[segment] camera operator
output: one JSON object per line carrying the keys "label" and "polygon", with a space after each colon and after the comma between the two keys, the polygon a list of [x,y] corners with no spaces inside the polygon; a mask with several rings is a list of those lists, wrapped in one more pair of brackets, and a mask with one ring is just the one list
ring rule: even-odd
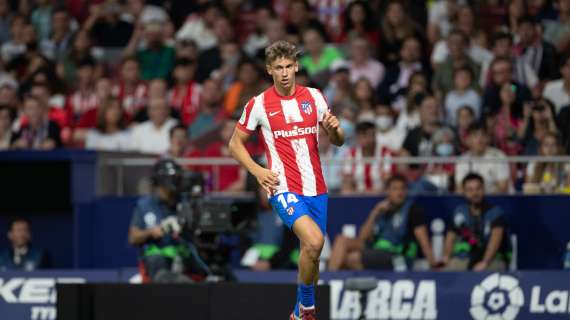
{"label": "camera operator", "polygon": [[171,159],[164,159],[156,163],[153,169],[152,181],[154,188],[154,194],[140,198],[134,211],[129,232],[129,243],[140,248],[140,259],[144,268],[143,277],[147,276],[152,281],[190,281],[184,274],[203,276],[209,275],[209,269],[199,256],[195,247],[184,235],[183,225],[177,215],[177,208],[185,201],[181,195],[183,179],[183,169]]}

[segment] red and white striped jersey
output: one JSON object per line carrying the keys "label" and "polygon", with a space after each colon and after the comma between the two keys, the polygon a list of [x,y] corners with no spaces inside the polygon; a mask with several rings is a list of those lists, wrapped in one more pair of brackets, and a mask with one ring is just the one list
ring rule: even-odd
{"label": "red and white striped jersey", "polygon": [[396,168],[392,160],[393,152],[389,149],[383,146],[377,147],[374,152],[374,161],[371,163],[363,163],[363,159],[362,148],[358,146],[350,149],[344,159],[353,161],[347,161],[343,169],[343,174],[352,178],[356,191],[361,192],[371,192],[383,190],[385,177],[389,176],[391,173],[395,172]]}
{"label": "red and white striped jersey", "polygon": [[315,196],[328,192],[323,177],[318,149],[318,136],[319,124],[329,109],[325,99],[319,90],[297,85],[293,96],[281,96],[273,86],[268,89],[248,102],[237,125],[238,128],[250,134],[259,129],[261,138],[265,146],[268,168],[279,175],[279,185],[275,193],[291,192],[306,196]]}

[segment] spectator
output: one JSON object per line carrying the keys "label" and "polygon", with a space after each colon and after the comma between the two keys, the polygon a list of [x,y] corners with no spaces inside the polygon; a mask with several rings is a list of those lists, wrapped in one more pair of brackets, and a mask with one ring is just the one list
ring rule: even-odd
{"label": "spectator", "polygon": [[417,243],[419,243],[421,250],[431,266],[435,266],[436,264],[430,244],[423,210],[407,197],[407,183],[404,177],[395,175],[386,182],[387,192],[387,197],[376,205],[361,228],[357,238],[353,239],[340,235],[335,238],[328,266],[328,271],[336,271],[340,269],[350,269],[354,270],[373,269],[391,270],[402,266],[394,265],[393,261],[397,261],[396,257],[405,257],[410,265],[416,257]]}
{"label": "spectator", "polygon": [[506,231],[507,225],[503,211],[500,207],[489,204],[485,199],[486,183],[481,175],[475,173],[471,173],[462,178],[461,182],[467,204],[462,204],[455,208],[452,219],[448,224],[448,230],[446,235],[443,259],[445,270],[452,271],[505,271],[509,260],[509,239]]}
{"label": "spectator", "polygon": [[[486,40],[486,33],[478,28],[476,24],[478,20],[475,18],[474,7],[466,5],[460,5],[456,12],[456,19],[453,26],[467,36],[468,41],[467,53],[472,60],[480,66],[485,62],[493,59],[493,57],[491,52],[486,48],[486,41],[482,41],[481,39]],[[440,39],[434,46],[431,56],[431,61],[433,65],[436,65],[445,62],[449,54],[448,42],[444,39]]]}
{"label": "spectator", "polygon": [[368,47],[368,42],[375,48],[377,48],[379,43],[379,33],[375,27],[374,22],[373,13],[367,1],[357,0],[349,3],[344,12],[343,17],[344,24],[343,25],[343,30],[339,40],[341,42],[350,42],[357,38],[361,38],[365,40]]}
{"label": "spectator", "polygon": [[51,60],[60,61],[64,58],[68,50],[72,45],[72,38],[73,34],[71,28],[70,19],[67,10],[64,8],[57,8],[53,10],[51,18],[52,30],[48,38],[41,41],[40,46],[42,53]]}
{"label": "spectator", "polygon": [[[77,66],[79,62],[88,59],[95,61],[99,58],[101,54],[97,49],[93,48],[90,36],[85,30],[80,30],[75,33],[70,50],[66,54],[64,58],[58,63],[57,68],[58,76],[63,79],[73,87],[77,80]],[[100,66],[97,66],[97,74],[101,73],[100,70]]]}
{"label": "spectator", "polygon": [[13,17],[13,15],[11,11],[10,4],[8,0],[0,0],[0,43],[4,43],[10,40],[10,27]]}
{"label": "spectator", "polygon": [[89,111],[98,107],[100,102],[97,97],[95,90],[95,62],[91,59],[87,58],[78,62],[76,68],[77,79],[76,86],[76,90],[72,94],[68,96],[66,103],[66,109],[73,123],[77,123],[82,116]]}
{"label": "spectator", "polygon": [[156,97],[149,100],[148,111],[149,120],[148,120],[133,127],[131,141],[134,150],[144,153],[159,154],[165,153],[169,148],[169,133],[171,128],[176,125],[177,121],[169,117],[170,113],[170,108],[167,103],[165,98]]}
{"label": "spectator", "polygon": [[540,23],[531,17],[524,17],[519,19],[518,34],[519,41],[516,46],[516,50],[518,51],[523,61],[532,68],[535,73],[539,78],[541,83],[558,78],[559,72],[559,57],[556,48],[551,44],[543,40]]}
{"label": "spectator", "polygon": [[193,141],[199,138],[205,134],[215,129],[224,117],[225,116],[222,104],[222,91],[217,81],[211,79],[204,82],[203,85],[200,100],[199,112],[196,118],[189,124],[188,128],[189,138]]}
{"label": "spectator", "polygon": [[224,99],[224,109],[226,114],[232,116],[238,116],[242,114],[243,108],[251,98],[263,91],[266,88],[267,84],[262,77],[262,72],[253,60],[244,59],[238,64],[237,80],[229,88],[226,92]]}
{"label": "spectator", "polygon": [[11,19],[10,26],[10,39],[6,41],[0,41],[1,45],[0,50],[2,61],[5,63],[9,63],[13,59],[26,51],[26,47],[27,39],[25,30],[27,25],[26,17],[20,15],[16,15]]}
{"label": "spectator", "polygon": [[130,134],[126,129],[126,123],[123,111],[119,100],[115,98],[109,98],[101,104],[101,106],[97,113],[97,123],[95,128],[88,130],[85,140],[85,148],[90,149],[106,151],[127,151],[131,150],[131,138]]}
{"label": "spectator", "polygon": [[48,254],[43,250],[31,244],[32,237],[30,229],[30,222],[24,218],[17,218],[12,220],[8,232],[8,238],[11,246],[0,251],[0,271],[34,271],[51,267],[51,260]]}
{"label": "spectator", "polygon": [[563,107],[570,105],[570,55],[562,59],[561,63],[560,72],[562,76],[560,79],[547,82],[542,93],[543,97],[553,102],[556,110],[557,115]]}
{"label": "spectator", "polygon": [[170,145],[167,155],[173,158],[179,158],[187,156],[189,153],[189,146],[188,141],[187,128],[182,124],[178,124],[171,128],[169,133],[169,137]]}
{"label": "spectator", "polygon": [[472,125],[468,131],[468,138],[469,150],[461,155],[460,160],[456,165],[455,178],[456,192],[463,192],[463,179],[470,173],[476,173],[482,176],[484,180],[486,192],[493,194],[502,193],[507,193],[510,189],[510,170],[507,162],[496,161],[486,161],[486,159],[506,159],[505,154],[500,150],[488,146],[489,138],[488,132],[483,126],[477,125]]}
{"label": "spectator", "polygon": [[500,93],[504,85],[510,85],[515,93],[515,101],[514,103],[516,107],[512,112],[517,117],[521,117],[522,113],[522,105],[531,99],[531,94],[528,88],[524,85],[514,81],[512,77],[513,67],[512,60],[505,58],[497,58],[491,63],[490,70],[492,74],[492,81],[485,89],[483,97],[483,102],[484,112],[496,112],[500,109],[502,105]]}
{"label": "spectator", "polygon": [[130,116],[133,116],[145,106],[147,101],[147,87],[145,83],[140,80],[139,64],[136,58],[125,58],[120,65],[119,80],[117,84],[112,88],[113,95],[117,97],[120,101],[124,111]]}
{"label": "spectator", "polygon": [[353,37],[350,43],[350,55],[351,59],[348,61],[350,73],[350,79],[353,84],[359,79],[363,77],[367,79],[375,90],[378,88],[379,84],[383,81],[385,73],[384,65],[370,57],[370,47],[367,39],[363,37],[357,36],[358,37]]}
{"label": "spectator", "polygon": [[57,123],[48,119],[48,114],[47,105],[37,97],[28,95],[24,99],[24,114],[27,119],[27,123],[22,125],[19,131],[15,133],[12,139],[12,147],[16,149],[30,149],[49,150],[62,147],[62,143],[60,135],[60,129]]}
{"label": "spectator", "polygon": [[537,155],[539,152],[539,145],[545,135],[547,135],[549,132],[558,133],[555,116],[555,110],[553,104],[549,101],[545,99],[539,99],[533,103],[525,106],[525,115],[519,130],[519,136],[521,139],[524,148],[522,152],[526,155]]}
{"label": "spectator", "polygon": [[[251,58],[255,58],[259,60],[264,60],[264,51],[266,46],[274,42],[279,40],[283,40],[286,36],[285,24],[282,20],[275,18],[271,18],[266,21],[263,27],[263,36],[260,40],[257,50],[253,54],[249,54]],[[262,42],[266,44],[262,46]]]}
{"label": "spectator", "polygon": [[521,135],[523,121],[516,111],[522,108],[516,104],[515,93],[516,87],[506,84],[502,86],[500,93],[501,107],[494,115],[496,118],[496,123],[491,132],[494,145],[508,155],[517,155],[521,150],[521,146],[517,138]]}
{"label": "spectator", "polygon": [[477,91],[472,86],[475,79],[474,75],[471,69],[467,67],[457,68],[453,73],[454,89],[445,95],[445,114],[446,124],[456,127],[457,125],[457,117],[458,109],[464,106],[471,108],[476,119],[480,118],[482,111],[482,105],[481,97]]}
{"label": "spectator", "polygon": [[360,117],[374,118],[374,108],[376,103],[373,89],[369,81],[365,78],[361,78],[354,84],[353,88],[352,99],[355,104],[356,110]]}
{"label": "spectator", "polygon": [[472,108],[468,106],[463,106],[458,108],[456,114],[457,122],[456,131],[456,135],[458,139],[459,146],[459,150],[461,153],[466,151],[468,148],[468,130],[477,120],[476,116]]}
{"label": "spectator", "polygon": [[544,36],[545,40],[555,45],[559,52],[563,52],[568,49],[568,47],[570,44],[570,0],[556,0],[558,12],[558,19],[552,20],[544,20]]}
{"label": "spectator", "polygon": [[408,132],[403,144],[403,150],[404,154],[415,157],[419,156],[424,157],[429,157],[434,155],[433,134],[441,127],[439,113],[440,115],[440,107],[437,100],[434,96],[424,96],[420,103],[419,111],[420,119],[420,125],[414,129]]}
{"label": "spectator", "polygon": [[454,24],[454,17],[456,16],[460,3],[465,1],[451,0],[434,1],[429,7],[428,14],[427,34],[430,44],[434,44],[441,38],[447,37]]}
{"label": "spectator", "polygon": [[[479,76],[480,68],[468,55],[466,50],[470,39],[462,32],[458,30],[452,30],[447,37],[447,42],[449,50],[449,55],[445,61],[435,66],[435,71],[433,81],[434,92],[443,99],[449,91],[453,90],[454,86],[454,73],[457,68],[468,68],[472,73],[476,80]],[[470,86],[476,89],[476,85],[475,81],[470,81]]]}
{"label": "spectator", "polygon": [[405,96],[406,91],[412,75],[416,72],[427,72],[427,67],[422,64],[422,55],[421,42],[416,38],[410,37],[405,39],[404,38],[400,51],[400,61],[388,67],[385,77],[378,89],[378,94],[381,103],[392,105],[393,102],[397,101],[400,96]]}
{"label": "spectator", "polygon": [[179,113],[183,124],[189,124],[194,118],[198,111],[199,99],[201,90],[201,86],[194,80],[194,77],[196,66],[194,61],[187,59],[177,59],[172,74],[174,84],[173,88],[169,91],[168,96],[169,105]]}
{"label": "spectator", "polygon": [[521,19],[529,15],[529,10],[528,1],[524,0],[508,0],[506,5],[507,13],[505,19],[505,25],[503,26],[506,32],[513,34],[517,34],[520,29],[520,19]]}
{"label": "spectator", "polygon": [[200,51],[204,51],[213,48],[218,44],[218,40],[214,31],[214,25],[222,16],[222,10],[216,3],[208,2],[200,7],[199,12],[191,14],[187,19],[176,35],[176,39],[182,40],[181,39],[194,41],[197,45]]}
{"label": "spectator", "polygon": [[[157,98],[160,99],[165,99],[168,105],[168,84],[164,79],[160,78],[149,80],[146,94],[146,98],[147,106],[150,100]],[[133,116],[134,121],[140,123],[149,120],[148,107],[139,109]],[[178,114],[177,110],[170,108],[170,116],[174,118],[179,119],[180,115]]]}
{"label": "spectator", "polygon": [[52,32],[52,13],[55,8],[52,0],[36,0],[36,7],[33,11],[31,15],[31,22],[38,35],[38,39],[41,41],[49,38]]}
{"label": "spectator", "polygon": [[92,5],[89,16],[82,26],[91,36],[97,46],[109,48],[121,48],[126,46],[133,33],[134,28],[132,23],[126,21],[120,18],[123,9],[119,3],[112,2],[98,4]]}
{"label": "spectator", "polygon": [[218,68],[217,68],[210,73],[210,77],[218,81],[222,84],[222,90],[227,90],[232,83],[236,80],[237,76],[238,69],[238,65],[240,61],[244,55],[241,50],[239,43],[232,40],[223,42],[219,45],[220,53],[221,63]]}
{"label": "spectator", "polygon": [[424,97],[429,90],[429,83],[426,75],[421,72],[414,72],[410,77],[408,87],[404,96],[400,99],[391,104],[395,111],[399,114],[396,126],[401,130],[407,133],[408,132],[416,127],[420,124],[419,107]]}
{"label": "spectator", "polygon": [[[85,112],[74,125],[73,132],[73,140],[81,146],[85,141],[88,130],[96,127],[98,122],[98,116],[100,107],[108,100],[115,97],[112,96],[112,86],[110,78],[99,78],[96,83],[94,89],[96,104],[97,105]],[[125,124],[127,120],[125,112],[123,112],[121,117],[125,117]]]}
{"label": "spectator", "polygon": [[[414,194],[429,193],[445,193],[454,189],[450,187],[453,185],[453,176],[455,169],[454,163],[429,163],[426,167],[423,174],[419,181],[415,182],[411,188],[410,193]],[[457,142],[453,130],[447,127],[442,127],[434,133],[433,137],[434,151],[436,157],[454,157],[457,153]]]}
{"label": "spectator", "polygon": [[[404,57],[402,57],[402,51],[405,46],[405,42],[412,38],[416,39],[417,43],[415,44],[417,52],[418,59],[423,56],[422,48],[423,44],[419,39],[421,37],[419,29],[407,13],[402,3],[398,1],[390,1],[386,7],[384,16],[381,23],[379,49],[379,59],[383,64],[389,68],[397,66],[399,62],[406,62]],[[403,82],[407,83],[407,79]]]}
{"label": "spectator", "polygon": [[350,149],[345,157],[346,162],[343,168],[343,179],[341,192],[345,194],[357,192],[371,194],[381,192],[384,187],[384,183],[392,173],[392,165],[391,161],[392,153],[388,148],[378,146],[376,140],[376,129],[374,123],[370,122],[360,122],[356,127],[356,146]]}
{"label": "spectator", "polygon": [[[260,50],[263,50],[270,44],[274,42],[269,39],[267,32],[271,29],[275,32],[272,36],[281,33],[276,40],[278,40],[285,35],[284,25],[281,21],[275,18],[275,14],[270,7],[261,6],[255,9],[255,29],[246,39],[243,44],[243,51],[251,58],[255,58]],[[271,27],[267,25],[272,24]]]}
{"label": "spectator", "polygon": [[325,28],[315,17],[312,9],[310,4],[308,0],[293,0],[288,3],[288,7],[286,19],[288,23],[287,25],[287,29],[294,29],[300,34],[304,33],[307,29],[312,28],[317,28],[321,33],[325,33]]}
{"label": "spectator", "polygon": [[[223,61],[221,44],[232,42],[235,41],[234,36],[235,36],[233,28],[228,18],[222,16],[216,19],[213,25],[214,29],[213,29],[216,39],[216,45],[206,50],[201,51],[198,58],[198,67],[196,75],[196,80],[201,83],[212,76],[213,71],[220,68],[224,61]],[[227,55],[226,59],[232,60]]]}
{"label": "spectator", "polygon": [[482,65],[480,81],[481,87],[484,88],[492,84],[496,84],[496,76],[493,70],[495,63],[498,59],[504,59],[509,61],[511,65],[510,69],[511,73],[509,80],[513,81],[513,80],[529,88],[534,89],[539,83],[538,76],[531,66],[522,58],[513,56],[513,40],[511,35],[507,33],[503,33],[499,32],[494,35],[493,42],[493,59],[488,60]]}
{"label": "spectator", "polygon": [[[348,108],[355,110],[357,107],[353,95],[353,89],[350,80],[350,66],[343,60],[336,60],[331,66],[331,78],[323,93],[327,100],[332,105],[340,106],[340,110],[336,110],[337,112]],[[298,82],[298,73],[295,80]]]}
{"label": "spectator", "polygon": [[[313,81],[319,83],[318,78],[321,77],[327,77],[326,71],[328,71],[332,63],[336,60],[343,58],[343,54],[337,49],[326,44],[326,39],[325,35],[315,28],[308,28],[303,33],[303,42],[306,53],[300,58],[299,63],[307,72]],[[324,83],[327,81],[322,81],[320,82]]]}
{"label": "spectator", "polygon": [[[523,191],[530,194],[539,193],[556,193],[562,191],[565,187],[569,187],[568,182],[568,177],[570,174],[570,169],[568,164],[560,163],[532,161],[526,166],[525,182],[523,186]],[[562,155],[562,148],[557,134],[553,132],[548,132],[542,137],[539,150],[539,155],[545,157]]]}
{"label": "spectator", "polygon": [[0,104],[0,151],[9,149],[11,144],[12,134],[12,123],[15,117],[15,112],[7,106]]}
{"label": "spectator", "polygon": [[18,111],[19,104],[18,93],[18,87],[19,89],[18,83],[12,77],[8,76],[0,76],[0,104],[8,107],[14,111]]}
{"label": "spectator", "polygon": [[[134,32],[128,44],[123,53],[125,57],[136,55],[140,65],[141,79],[146,80],[157,78],[166,79],[170,73],[174,65],[175,55],[175,49],[166,44],[164,34],[164,21],[150,20],[145,25],[141,24]],[[145,46],[141,48],[140,44],[143,39],[145,40]]]}
{"label": "spectator", "polygon": [[326,138],[326,130],[319,130],[319,145],[318,143],[319,152],[322,164],[323,176],[328,189],[330,193],[336,193],[340,192],[342,185],[342,160],[346,153],[346,148],[338,148],[332,145],[329,139]]}
{"label": "spectator", "polygon": [[376,113],[375,124],[377,129],[376,138],[377,147],[387,148],[393,152],[397,152],[401,149],[404,138],[405,138],[406,132],[396,127],[394,119],[394,112],[390,106],[379,104],[375,108]]}

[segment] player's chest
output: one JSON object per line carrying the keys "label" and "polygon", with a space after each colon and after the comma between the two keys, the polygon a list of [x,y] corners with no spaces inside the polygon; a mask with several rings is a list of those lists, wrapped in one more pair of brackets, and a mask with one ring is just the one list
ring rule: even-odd
{"label": "player's chest", "polygon": [[318,122],[317,111],[316,105],[312,99],[302,99],[280,100],[271,101],[265,105],[265,111],[267,118],[267,123],[272,130],[277,130],[290,129],[296,127],[309,127],[316,126]]}

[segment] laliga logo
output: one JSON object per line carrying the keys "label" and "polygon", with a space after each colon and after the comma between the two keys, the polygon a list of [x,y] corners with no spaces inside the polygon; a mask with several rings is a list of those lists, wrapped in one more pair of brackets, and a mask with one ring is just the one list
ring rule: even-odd
{"label": "laliga logo", "polygon": [[474,320],[514,320],[519,312],[524,303],[524,296],[522,290],[519,286],[519,281],[514,277],[507,275],[501,275],[497,272],[488,276],[478,285],[474,288],[471,294],[471,303],[470,314]]}

